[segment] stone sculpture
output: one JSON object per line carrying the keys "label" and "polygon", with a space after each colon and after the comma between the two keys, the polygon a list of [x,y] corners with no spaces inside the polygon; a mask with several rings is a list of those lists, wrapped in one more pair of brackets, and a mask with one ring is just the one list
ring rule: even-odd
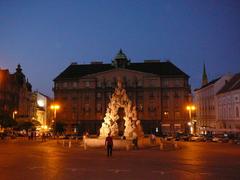
{"label": "stone sculpture", "polygon": [[124,108],[124,111],[125,115],[123,119],[125,120],[124,127],[125,125],[124,135],[127,139],[131,139],[133,137],[133,133],[136,133],[138,137],[144,136],[143,135],[143,131],[140,122],[141,121],[137,119],[137,113],[136,106],[133,105],[131,101],[128,97],[126,93],[126,90],[123,88],[122,83],[119,79],[117,85],[114,92],[111,97],[106,112],[104,119],[104,121],[100,130],[100,137],[107,137],[108,133],[110,133],[112,137],[113,136],[118,136],[118,131],[119,133],[117,121],[119,118],[118,113],[118,109],[120,108]]}

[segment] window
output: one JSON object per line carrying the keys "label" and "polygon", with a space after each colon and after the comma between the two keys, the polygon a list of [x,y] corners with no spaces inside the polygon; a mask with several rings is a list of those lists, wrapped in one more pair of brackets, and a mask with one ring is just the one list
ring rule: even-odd
{"label": "window", "polygon": [[156,109],[155,105],[151,104],[148,109],[150,113],[151,112],[155,112],[156,110]]}
{"label": "window", "polygon": [[236,107],[236,117],[239,118],[239,109],[240,108]]}
{"label": "window", "polygon": [[175,86],[178,87],[182,87],[183,86],[183,82],[182,79],[175,79]]}
{"label": "window", "polygon": [[167,79],[163,79],[162,87],[163,86],[164,87],[168,87],[168,80]]}
{"label": "window", "polygon": [[178,91],[174,91],[174,96],[175,98],[179,98],[180,97]]}
{"label": "window", "polygon": [[177,111],[175,113],[175,119],[179,119],[180,117],[180,113],[181,112]]}
{"label": "window", "polygon": [[101,81],[97,81],[97,87],[102,87],[102,82]]}
{"label": "window", "polygon": [[169,112],[168,111],[164,111],[163,114],[164,119],[168,119],[169,117]]}
{"label": "window", "polygon": [[169,101],[167,97],[163,97],[163,99],[162,104],[164,108],[168,108],[169,106]]}
{"label": "window", "polygon": [[163,91],[162,89],[162,96],[164,97],[168,97],[169,95],[168,94],[168,90],[164,89]]}
{"label": "window", "polygon": [[153,92],[149,92],[149,99],[154,99],[154,93]]}
{"label": "window", "polygon": [[90,87],[90,82],[88,81],[86,81],[85,84],[86,87]]}
{"label": "window", "polygon": [[137,86],[140,87],[142,87],[142,81],[140,80],[137,81]]}
{"label": "window", "polygon": [[97,94],[97,98],[101,98],[101,93],[99,91]]}
{"label": "window", "polygon": [[106,84],[107,87],[111,87],[111,85],[112,85],[110,80],[108,80]]}
{"label": "window", "polygon": [[74,101],[78,99],[77,98],[76,96],[72,96],[72,100]]}
{"label": "window", "polygon": [[99,102],[97,105],[97,112],[101,112],[101,104]]}
{"label": "window", "polygon": [[90,110],[89,104],[85,104],[84,110],[86,111],[84,112],[89,112]]}
{"label": "window", "polygon": [[85,101],[88,101],[89,99],[89,94],[86,94],[84,97]]}
{"label": "window", "polygon": [[137,106],[137,110],[141,112],[143,111],[143,104],[139,103]]}
{"label": "window", "polygon": [[77,86],[77,82],[73,82],[73,87],[76,88]]}

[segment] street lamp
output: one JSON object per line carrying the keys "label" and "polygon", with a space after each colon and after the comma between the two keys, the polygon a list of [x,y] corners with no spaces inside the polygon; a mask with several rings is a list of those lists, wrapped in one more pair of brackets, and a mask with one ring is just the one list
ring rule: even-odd
{"label": "street lamp", "polygon": [[61,109],[60,108],[60,105],[56,104],[52,104],[50,107],[54,112],[54,119],[56,119],[56,114],[57,110]]}
{"label": "street lamp", "polygon": [[190,122],[187,124],[190,126],[191,134],[194,134],[195,133],[195,129],[194,124],[195,123],[192,118],[192,111],[195,111],[196,109],[197,108],[193,105],[189,105],[185,108],[188,110],[189,114],[189,118]]}
{"label": "street lamp", "polygon": [[12,115],[13,119],[15,119],[15,115],[19,112],[15,110],[15,112],[14,110]]}

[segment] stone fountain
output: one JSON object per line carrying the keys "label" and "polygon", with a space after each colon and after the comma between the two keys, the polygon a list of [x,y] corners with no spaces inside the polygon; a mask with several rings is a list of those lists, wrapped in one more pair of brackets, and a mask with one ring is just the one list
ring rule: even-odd
{"label": "stone fountain", "polygon": [[[110,98],[110,102],[109,103],[105,114],[104,121],[101,126],[99,138],[85,138],[84,141],[84,149],[87,149],[87,147],[103,147],[105,143],[105,137],[107,137],[109,133],[110,133],[113,138],[114,136],[114,149],[131,149],[132,143],[132,139],[137,136],[138,138],[143,139],[144,135],[141,125],[140,120],[137,119],[137,112],[136,107],[128,97],[125,89],[123,88],[121,80],[118,80],[117,85],[114,92]],[[123,136],[126,138],[118,138],[119,136],[119,129],[117,121],[119,118],[118,112],[119,108],[123,108],[124,110],[124,131]]]}
{"label": "stone fountain", "polygon": [[124,110],[125,116],[122,118],[125,120],[124,127],[125,125],[124,133],[124,137],[127,139],[132,139],[134,134],[138,136],[138,137],[142,137],[144,134],[141,125],[140,120],[137,119],[137,112],[136,107],[128,97],[125,89],[123,88],[121,80],[118,80],[117,85],[114,92],[111,97],[106,112],[104,119],[104,121],[100,130],[100,137],[106,137],[110,133],[112,137],[117,137],[119,133],[119,128],[117,122],[119,118],[118,113],[119,108],[123,108]]}

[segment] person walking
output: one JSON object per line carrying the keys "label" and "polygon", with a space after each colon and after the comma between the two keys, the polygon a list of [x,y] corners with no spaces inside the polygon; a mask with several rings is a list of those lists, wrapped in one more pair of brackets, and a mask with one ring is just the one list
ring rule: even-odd
{"label": "person walking", "polygon": [[137,132],[133,132],[133,140],[132,141],[133,145],[133,149],[139,149],[138,144],[138,137],[136,133]]}
{"label": "person walking", "polygon": [[107,154],[108,158],[110,156],[112,156],[113,142],[113,140],[109,132],[108,135],[106,138],[105,142],[105,146],[107,150]]}

